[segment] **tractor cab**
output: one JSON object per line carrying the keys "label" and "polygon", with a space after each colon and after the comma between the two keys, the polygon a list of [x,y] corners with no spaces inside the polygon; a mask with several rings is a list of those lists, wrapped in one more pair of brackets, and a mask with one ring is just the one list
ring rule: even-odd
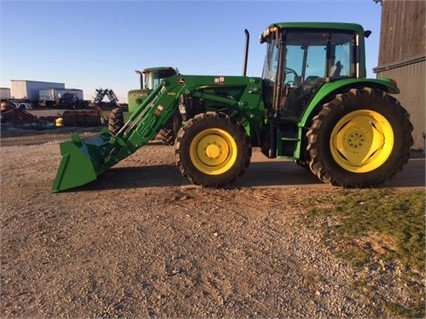
{"label": "tractor cab", "polygon": [[142,71],[145,80],[142,88],[144,88],[148,90],[153,90],[161,81],[163,79],[171,76],[177,74],[177,70],[171,67],[158,67],[154,68],[147,68]]}
{"label": "tractor cab", "polygon": [[160,67],[146,68],[142,71],[135,70],[140,77],[140,89],[130,90],[128,93],[128,103],[129,113],[133,113],[140,105],[143,101],[156,86],[160,83],[162,79],[175,75],[178,71],[174,68],[168,66],[164,67]]}
{"label": "tractor cab", "polygon": [[360,67],[364,65],[364,55],[363,50],[364,32],[361,26],[355,24],[327,23],[283,23],[269,26],[262,34],[260,38],[260,43],[267,43],[267,51],[262,76],[264,80],[266,93],[265,106],[274,113],[288,119],[293,119],[297,123],[313,97],[324,84],[344,78],[356,78],[365,77],[365,70]]}

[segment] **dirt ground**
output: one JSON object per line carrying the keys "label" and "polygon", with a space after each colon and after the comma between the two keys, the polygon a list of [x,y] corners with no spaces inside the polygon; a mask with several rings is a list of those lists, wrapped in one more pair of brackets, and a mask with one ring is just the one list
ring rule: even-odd
{"label": "dirt ground", "polygon": [[[137,318],[157,317],[178,318],[247,317],[252,318],[281,317],[292,318],[369,317],[384,310],[354,288],[353,283],[361,275],[321,245],[319,234],[307,228],[303,222],[306,212],[302,204],[307,197],[315,198],[315,194],[329,194],[332,201],[334,188],[320,183],[304,169],[290,162],[283,163],[277,173],[267,160],[259,160],[259,153],[255,150],[253,163],[235,187],[227,190],[207,189],[188,184],[175,167],[172,146],[164,146],[154,141],[106,172],[92,184],[67,192],[52,194],[50,190],[60,161],[59,142],[69,139],[69,135],[37,134],[1,140],[1,310],[2,318],[107,318],[114,317]],[[390,287],[393,298],[406,298],[406,287]],[[415,183],[410,182],[409,187],[425,187],[421,180]],[[394,182],[404,184],[407,178],[403,175]]]}

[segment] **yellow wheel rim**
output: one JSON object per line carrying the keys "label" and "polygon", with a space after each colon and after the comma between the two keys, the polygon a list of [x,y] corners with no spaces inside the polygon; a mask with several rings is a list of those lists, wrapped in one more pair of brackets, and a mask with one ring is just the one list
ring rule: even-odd
{"label": "yellow wheel rim", "polygon": [[216,128],[207,129],[197,134],[190,144],[190,159],[194,166],[202,173],[210,175],[220,175],[232,168],[236,161],[237,155],[237,146],[231,135],[226,131]]}
{"label": "yellow wheel rim", "polygon": [[330,145],[331,153],[333,158],[339,166],[351,172],[358,173],[364,173],[372,171],[381,166],[389,157],[392,151],[394,144],[394,135],[392,127],[388,120],[380,114],[374,111],[364,109],[351,112],[338,121],[331,134]]}

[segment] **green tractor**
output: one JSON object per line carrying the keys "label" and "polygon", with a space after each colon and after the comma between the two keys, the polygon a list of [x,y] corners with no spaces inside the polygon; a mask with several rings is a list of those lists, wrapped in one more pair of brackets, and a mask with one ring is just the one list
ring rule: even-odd
{"label": "green tractor", "polygon": [[408,113],[392,95],[400,92],[394,80],[385,78],[373,79],[366,78],[364,40],[371,33],[358,24],[344,23],[276,23],[267,27],[260,37],[260,43],[267,45],[262,77],[250,77],[245,75],[249,38],[248,31],[243,76],[205,76],[176,74],[162,80],[133,112],[117,133],[112,134],[106,130],[98,135],[83,139],[78,134],[72,135],[71,140],[60,144],[62,159],[51,192],[58,192],[87,184],[150,141],[167,125],[178,111],[182,121],[174,143],[175,158],[178,169],[191,183],[208,187],[226,187],[242,176],[249,165],[253,147],[258,147],[267,158],[291,159],[308,168],[323,182],[342,187],[375,187],[391,179],[408,162],[413,141],[411,133],[413,129]]}
{"label": "green tractor", "polygon": [[[178,73],[177,69],[167,66],[163,67],[158,67],[146,68],[142,71],[137,70],[135,71],[140,77],[140,89],[130,90],[128,93],[128,111],[126,111],[122,108],[116,108],[111,111],[108,118],[108,130],[111,135],[116,135],[124,125],[124,124],[132,113],[136,111],[143,101],[156,86],[160,84],[162,79],[169,77]],[[167,126],[161,129],[157,137],[159,139],[166,145],[172,145],[178,128],[177,124],[179,121],[179,116],[178,114],[173,118]]]}

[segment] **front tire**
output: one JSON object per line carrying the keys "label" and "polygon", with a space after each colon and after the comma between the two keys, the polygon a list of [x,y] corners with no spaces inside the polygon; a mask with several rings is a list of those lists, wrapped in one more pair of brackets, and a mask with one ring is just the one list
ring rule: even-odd
{"label": "front tire", "polygon": [[182,175],[188,179],[193,184],[208,187],[225,187],[232,183],[242,176],[249,165],[252,154],[250,140],[240,124],[224,113],[209,112],[197,114],[194,118],[187,121],[184,127],[179,130],[175,144],[175,153],[176,163]]}
{"label": "front tire", "polygon": [[311,158],[310,169],[320,180],[332,185],[347,187],[375,187],[391,179],[397,173],[402,170],[404,164],[408,162],[413,141],[412,134],[413,127],[410,122],[408,113],[395,98],[380,90],[368,88],[352,89],[343,94],[339,94],[331,101],[323,105],[322,110],[313,119],[312,126],[307,133],[309,154]]}

